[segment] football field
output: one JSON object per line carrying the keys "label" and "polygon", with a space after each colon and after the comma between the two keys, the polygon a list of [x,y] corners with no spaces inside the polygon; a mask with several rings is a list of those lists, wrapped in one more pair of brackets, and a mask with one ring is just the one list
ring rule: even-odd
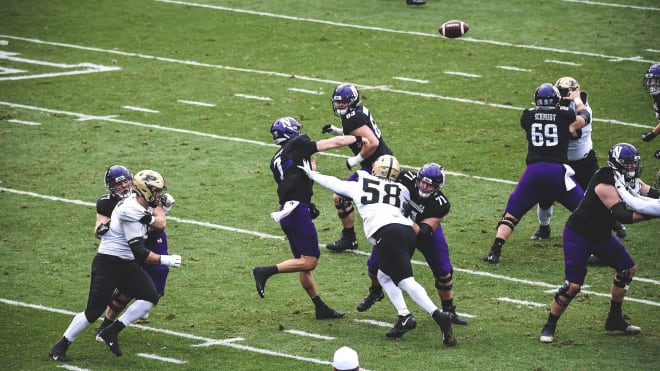
{"label": "football field", "polygon": [[[660,138],[647,144],[639,138],[658,123],[641,79],[649,66],[660,61],[659,29],[660,4],[652,0],[445,1],[429,0],[425,6],[408,6],[401,0],[372,0],[341,3],[323,0],[234,1],[230,0],[32,1],[4,0],[0,5],[0,346],[6,370],[112,370],[145,369],[174,370],[330,370],[333,351],[346,344],[357,350],[365,370],[572,370],[657,369],[660,362],[660,219],[630,225],[624,242],[639,267],[623,306],[624,317],[643,330],[636,337],[604,331],[614,269],[590,265],[585,285],[559,322],[554,344],[537,341],[557,288],[563,284],[561,233],[568,211],[555,204],[550,240],[529,241],[538,224],[535,209],[524,217],[505,246],[499,265],[483,263],[508,197],[525,167],[526,139],[519,125],[521,111],[531,106],[537,86],[570,75],[587,91],[594,115],[594,145],[601,167],[607,164],[607,149],[618,142],[635,144],[642,157],[644,182],[655,184],[660,164],[651,154],[660,147]],[[406,300],[419,325],[397,341],[384,336],[396,320],[396,311],[386,298],[364,313],[355,309],[370,287],[365,264],[371,249],[357,217],[358,250],[336,254],[324,248],[314,275],[322,300],[347,315],[339,320],[315,320],[314,307],[293,273],[270,277],[263,300],[257,296],[251,271],[254,266],[276,264],[292,256],[280,228],[268,215],[279,207],[269,162],[276,149],[268,129],[281,116],[294,116],[313,140],[329,137],[320,131],[324,124],[341,125],[331,110],[330,95],[343,82],[355,84],[393,152],[405,168],[416,169],[427,162],[441,163],[448,175],[443,191],[453,206],[443,225],[454,268],[454,303],[469,325],[453,327],[459,345],[445,348],[437,324],[407,296]],[[69,348],[70,363],[55,362],[46,355],[70,322],[86,305],[91,262],[99,242],[93,236],[96,199],[105,192],[103,173],[111,164],[124,164],[134,173],[146,168],[161,172],[176,203],[168,216],[169,253],[182,255],[182,267],[170,270],[165,296],[151,312],[148,323],[127,327],[119,336],[124,355],[118,358],[94,338],[96,325],[90,326]],[[315,221],[321,245],[337,240],[341,229],[330,191],[316,185],[313,201],[322,213]],[[344,148],[317,155],[318,171],[343,178],[351,174],[344,165],[350,151]],[[420,253],[412,258],[416,278],[438,303],[431,272]],[[471,29],[459,39],[442,38],[437,27],[452,18],[467,22]]]}

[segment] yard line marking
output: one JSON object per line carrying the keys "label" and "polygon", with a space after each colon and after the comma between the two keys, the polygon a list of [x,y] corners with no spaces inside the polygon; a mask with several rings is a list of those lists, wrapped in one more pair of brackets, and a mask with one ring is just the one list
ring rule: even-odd
{"label": "yard line marking", "polygon": [[[262,16],[305,22],[322,24],[340,27],[344,27],[401,34],[439,38],[444,37],[436,32],[430,33],[396,30],[379,27],[358,25],[309,18],[305,18],[265,12],[211,5],[180,1],[168,0],[154,0],[159,2],[211,9]],[[454,39],[459,42],[469,42],[482,43],[500,46],[546,51],[566,54],[570,54],[601,58],[612,60],[629,60],[634,62],[655,63],[654,61],[627,57],[609,56],[604,54],[570,50],[538,46],[534,45],[515,44],[492,40],[476,39],[469,37],[463,37]],[[1,34],[0,37],[12,38]]]}
{"label": "yard line marking", "polygon": [[635,9],[641,10],[645,10],[660,11],[660,8],[640,6],[630,5],[625,4],[607,3],[591,1],[583,0],[562,0],[562,1],[575,3],[579,3],[591,5],[617,7]]}
{"label": "yard line marking", "polygon": [[133,106],[126,105],[121,107],[124,109],[144,112],[151,113],[159,113],[159,111],[157,110]]}
{"label": "yard line marking", "polygon": [[41,123],[26,121],[14,119],[5,120],[8,122],[27,125],[38,126],[42,125]]}
{"label": "yard line marking", "polygon": [[467,73],[454,71],[444,71],[443,73],[451,75],[454,75],[466,77],[478,78],[482,76],[480,75]]}
{"label": "yard line marking", "polygon": [[[237,72],[253,73],[285,78],[289,79],[293,78],[305,81],[310,81],[331,84],[335,86],[344,82],[279,72],[271,71],[258,70],[202,63],[188,60],[178,60],[134,53],[123,52],[116,50],[110,50],[60,43],[48,42],[36,39],[30,39],[5,35],[0,35],[0,37],[6,37],[29,42],[87,50],[108,53],[117,54],[125,56],[151,59],[166,62],[210,68],[221,69]],[[392,93],[451,101],[469,104],[474,104],[491,107],[522,111],[526,108],[503,104],[490,103],[468,99],[444,96],[436,94],[416,92],[390,88],[387,86],[372,86],[358,83],[354,83],[365,90],[378,90]],[[614,124],[649,129],[654,127],[644,124],[630,123],[612,119],[601,119],[595,117],[591,119],[595,122],[605,122]]]}
{"label": "yard line marking", "polygon": [[28,71],[26,70],[15,69],[2,67],[1,67],[0,65],[0,74],[13,74],[24,73]]}
{"label": "yard line marking", "polygon": [[56,367],[63,368],[68,370],[77,371],[91,371],[91,369],[82,368],[70,365],[59,365]]}
{"label": "yard line marking", "polygon": [[393,326],[393,323],[386,322],[374,320],[366,319],[355,319],[354,321],[361,323],[364,323],[378,326],[383,327],[388,327],[388,328]]}
{"label": "yard line marking", "polygon": [[248,99],[252,99],[264,101],[271,101],[272,99],[268,97],[264,97],[258,96],[249,95],[237,93],[235,93],[234,96],[240,97]]}
{"label": "yard line marking", "polygon": [[546,60],[543,61],[547,63],[552,63],[565,65],[576,66],[581,66],[581,64],[579,63],[571,62],[567,61],[551,60],[546,59]]}
{"label": "yard line marking", "polygon": [[530,307],[544,307],[547,305],[545,304],[538,303],[527,301],[514,299],[503,297],[498,297],[497,300],[511,303],[524,305]]}
{"label": "yard line marking", "polygon": [[179,102],[184,104],[188,104],[193,105],[207,107],[216,107],[216,105],[214,104],[201,102],[185,100],[176,100]]}
{"label": "yard line marking", "polygon": [[428,80],[417,79],[404,77],[393,77],[393,79],[394,79],[402,81],[415,82],[425,84],[429,82]]}
{"label": "yard line marking", "polygon": [[660,50],[652,49],[644,49],[647,51],[656,53],[660,53]]}
{"label": "yard line marking", "polygon": [[[186,333],[172,331],[160,328],[150,327],[131,323],[130,327],[156,332],[193,340],[202,340],[206,343],[211,343],[261,354],[298,360],[318,364],[331,366],[331,362],[309,357],[305,357],[278,352],[234,343],[237,339],[246,340],[242,338],[237,338],[224,340],[207,338]],[[31,304],[2,298],[0,298],[0,302],[10,305],[25,307],[57,313],[61,313],[73,316],[77,314],[73,312],[60,309],[47,307],[40,305]],[[368,371],[366,368],[361,370]]]}
{"label": "yard line marking", "polygon": [[179,364],[184,364],[188,362],[186,361],[180,360],[172,358],[164,357],[159,356],[154,354],[140,353],[135,354],[140,357],[157,360],[170,363]]}
{"label": "yard line marking", "polygon": [[532,72],[532,70],[531,69],[527,69],[511,66],[497,66],[497,68],[507,70],[525,72]]}
{"label": "yard line marking", "polygon": [[[182,223],[190,224],[240,233],[258,236],[262,238],[267,238],[285,240],[285,236],[277,236],[236,228],[224,226],[206,222],[184,219],[168,215],[168,219]],[[551,284],[543,282],[517,278],[500,275],[487,272],[465,269],[454,267],[454,270],[459,272],[524,284],[528,286],[538,286],[548,288],[555,288],[560,287],[556,284]],[[2,191],[55,201],[70,203],[83,206],[94,207],[95,203],[78,200],[72,200],[59,197],[42,195],[40,194],[8,188],[0,187],[0,193]],[[638,299],[626,296],[626,300],[660,307],[660,303],[642,299]],[[369,253],[357,250],[351,250],[350,252],[360,255],[369,256]],[[428,266],[426,262],[411,260],[412,264]],[[596,296],[609,297],[609,293],[603,294],[588,292]],[[660,282],[650,279],[648,283],[659,284]],[[76,313],[66,313],[70,315]],[[639,278],[635,277],[636,281]]]}
{"label": "yard line marking", "polygon": [[306,93],[311,94],[319,95],[323,95],[326,93],[322,91],[315,91],[306,89],[294,88],[288,88],[288,90],[296,92]]}
{"label": "yard line marking", "polygon": [[337,338],[317,334],[296,330],[284,330],[284,332],[296,335],[304,336],[324,340],[334,340]]}

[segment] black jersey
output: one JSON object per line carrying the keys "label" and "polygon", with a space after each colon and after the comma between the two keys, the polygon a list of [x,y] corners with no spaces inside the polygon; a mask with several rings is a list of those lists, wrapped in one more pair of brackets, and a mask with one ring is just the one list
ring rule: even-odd
{"label": "black jersey", "polygon": [[526,158],[526,164],[541,162],[554,163],[568,163],[567,153],[569,142],[571,137],[569,127],[576,119],[576,115],[574,111],[567,107],[559,107],[559,108],[548,110],[541,110],[534,108],[527,109],[521,114],[520,123],[521,127],[525,130],[528,143],[528,150]]}
{"label": "black jersey", "polygon": [[98,214],[103,215],[110,218],[114,209],[121,199],[108,192],[99,198],[96,203],[96,210]]}
{"label": "black jersey", "polygon": [[[360,103],[356,106],[355,110],[341,116],[342,127],[344,135],[350,135],[352,131],[362,126],[368,126],[375,136],[380,141],[377,150],[369,157],[364,160],[360,165],[366,167],[371,167],[374,161],[379,157],[386,154],[392,155],[391,151],[385,142],[375,120],[368,109]],[[352,144],[348,147],[357,155],[360,151],[360,147],[356,144]]]}
{"label": "black jersey", "polygon": [[410,204],[412,207],[412,212],[411,216],[414,221],[419,224],[424,220],[428,218],[442,218],[448,214],[450,209],[450,204],[446,196],[440,191],[433,197],[424,198],[420,197],[415,185],[416,174],[414,172],[407,170],[403,170],[399,176],[398,181],[408,188],[410,195]]}
{"label": "black jersey", "polygon": [[602,202],[595,191],[595,187],[600,183],[614,185],[614,176],[613,169],[609,167],[602,167],[592,177],[586,190],[584,197],[577,207],[569,217],[566,223],[567,227],[576,233],[587,237],[588,239],[596,241],[603,241],[609,239],[612,232],[612,226],[615,221],[615,218],[610,211]]}
{"label": "black jersey", "polygon": [[299,136],[286,141],[282,146],[275,154],[271,160],[270,165],[274,178],[278,185],[277,191],[280,204],[291,201],[311,202],[311,198],[313,194],[313,181],[306,175],[304,171],[298,168],[298,165],[303,165],[303,161],[309,161],[311,164],[311,155],[318,152],[316,142],[312,141],[307,135],[300,135]]}

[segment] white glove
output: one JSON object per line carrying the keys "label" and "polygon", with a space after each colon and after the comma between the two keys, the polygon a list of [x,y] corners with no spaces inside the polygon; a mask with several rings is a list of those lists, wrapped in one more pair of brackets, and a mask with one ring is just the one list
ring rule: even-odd
{"label": "white glove", "polygon": [[350,157],[347,159],[346,164],[349,170],[353,167],[361,163],[364,159],[359,152],[356,156]]}
{"label": "white glove", "polygon": [[619,171],[614,171],[614,178],[615,182],[614,184],[615,188],[620,189],[626,189],[626,184],[623,175],[618,172]]}
{"label": "white glove", "polygon": [[162,207],[163,207],[166,213],[169,212],[175,202],[175,200],[171,194],[167,193],[166,193],[162,195],[161,200]]}
{"label": "white glove", "polygon": [[310,165],[309,161],[305,160],[303,160],[303,164],[301,167],[300,165],[297,167],[304,171],[307,176],[311,179],[313,180],[315,174],[318,174],[318,172],[312,170]]}
{"label": "white glove", "polygon": [[181,256],[179,255],[161,255],[160,258],[160,264],[163,265],[174,267],[180,267],[181,263]]}

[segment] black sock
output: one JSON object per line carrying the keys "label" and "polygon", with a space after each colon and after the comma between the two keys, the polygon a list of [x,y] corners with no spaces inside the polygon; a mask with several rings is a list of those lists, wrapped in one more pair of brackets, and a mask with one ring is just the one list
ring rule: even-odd
{"label": "black sock", "polygon": [[552,314],[551,312],[548,317],[547,324],[551,325],[556,326],[557,323],[560,317]]}
{"label": "black sock", "polygon": [[321,300],[320,296],[314,296],[316,297],[312,297],[311,299],[316,307],[324,306],[325,305],[323,301]]}
{"label": "black sock", "polygon": [[269,277],[279,272],[276,265],[272,265],[270,266],[265,266],[264,269],[265,274],[266,272],[267,277]]}
{"label": "black sock", "polygon": [[103,328],[105,328],[111,324],[112,324],[113,320],[111,320],[106,317],[104,317],[104,319],[100,327]]}
{"label": "black sock", "polygon": [[501,238],[495,238],[495,239],[491,248],[491,250],[497,254],[500,254],[504,243],[505,243],[505,240]]}
{"label": "black sock", "polygon": [[622,316],[622,302],[618,302],[611,300],[610,313],[610,315]]}
{"label": "black sock", "polygon": [[350,227],[352,228],[344,228],[342,232],[342,234],[343,236],[348,238],[349,239],[356,239],[356,237],[354,227]]}
{"label": "black sock", "polygon": [[453,298],[451,299],[445,300],[441,300],[441,303],[443,311],[447,312],[454,309],[453,306]]}

